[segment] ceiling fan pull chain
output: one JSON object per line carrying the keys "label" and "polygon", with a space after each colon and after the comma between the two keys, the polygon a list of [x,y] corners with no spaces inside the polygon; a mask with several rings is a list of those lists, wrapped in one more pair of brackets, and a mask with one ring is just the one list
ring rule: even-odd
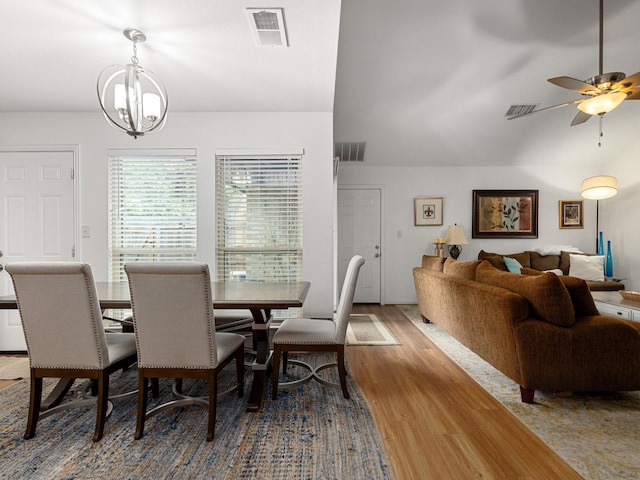
{"label": "ceiling fan pull chain", "polygon": [[602,126],[603,116],[604,115],[599,115],[599,130],[598,147],[601,147],[602,145],[601,140],[603,136]]}

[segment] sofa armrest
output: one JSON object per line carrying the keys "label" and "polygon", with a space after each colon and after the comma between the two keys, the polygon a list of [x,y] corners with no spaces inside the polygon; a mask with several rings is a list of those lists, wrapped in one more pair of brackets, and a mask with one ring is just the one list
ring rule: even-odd
{"label": "sofa armrest", "polygon": [[602,315],[579,317],[573,326],[568,328],[558,326],[533,318],[519,324],[515,327],[515,333],[520,365],[522,370],[523,386],[540,390],[605,391],[636,390],[640,388],[640,323]]}

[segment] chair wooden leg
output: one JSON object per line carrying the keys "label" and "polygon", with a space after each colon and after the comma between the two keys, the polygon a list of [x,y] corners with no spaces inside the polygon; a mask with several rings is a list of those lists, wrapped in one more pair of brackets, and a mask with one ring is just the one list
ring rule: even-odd
{"label": "chair wooden leg", "polygon": [[108,407],[109,374],[102,370],[101,376],[97,381],[97,403],[96,424],[93,442],[97,442],[103,437],[104,429]]}
{"label": "chair wooden leg", "polygon": [[238,385],[238,397],[243,397],[244,393],[244,346],[241,346],[236,353],[236,373]]}
{"label": "chair wooden leg", "polygon": [[[143,435],[145,421],[145,417],[147,408],[148,386],[147,378],[145,378],[143,371],[139,371],[138,385],[137,414],[136,430],[134,436],[136,440],[140,439]],[[154,380],[157,382],[159,380],[157,379],[151,379],[152,384]]]}
{"label": "chair wooden leg", "polygon": [[209,380],[208,420],[207,439],[208,442],[214,440],[214,433],[216,416],[217,398],[217,372],[215,372]]}
{"label": "chair wooden leg", "polygon": [[272,360],[272,400],[276,400],[278,391],[279,371],[279,366],[282,353],[280,345],[275,345]]}
{"label": "chair wooden leg", "polygon": [[34,437],[39,416],[41,402],[43,382],[43,378],[36,378],[33,372],[31,372],[31,381],[30,396],[28,418],[26,430],[24,435],[24,439],[30,439]]}
{"label": "chair wooden leg", "polygon": [[286,375],[286,371],[288,367],[288,350],[287,352],[286,350],[282,352],[282,371],[283,375]]}
{"label": "chair wooden leg", "polygon": [[159,398],[159,379],[157,378],[151,378],[150,381],[151,382],[152,396],[155,399]]}
{"label": "chair wooden leg", "polygon": [[346,378],[346,369],[344,361],[344,346],[340,345],[337,351],[337,363],[340,382],[344,398],[346,399],[350,399],[349,393],[347,389]]}

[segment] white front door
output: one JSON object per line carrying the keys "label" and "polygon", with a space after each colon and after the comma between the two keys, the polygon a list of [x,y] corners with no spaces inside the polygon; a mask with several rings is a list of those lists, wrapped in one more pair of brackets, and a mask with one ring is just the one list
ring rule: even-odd
{"label": "white front door", "polygon": [[[76,151],[72,148],[57,150],[30,150],[24,149],[0,150],[0,253],[0,265],[18,261],[71,261],[74,257],[75,224],[74,189],[73,171]],[[0,310],[0,351],[26,351],[26,346],[18,311]],[[4,270],[0,272],[0,295],[13,294],[13,286],[9,275]]]}
{"label": "white front door", "polygon": [[381,257],[382,253],[381,236],[381,191],[377,189],[338,189],[338,271],[340,284],[342,284],[349,260],[353,255],[358,254],[365,258],[365,262],[360,271],[354,298],[354,303],[381,303]]}

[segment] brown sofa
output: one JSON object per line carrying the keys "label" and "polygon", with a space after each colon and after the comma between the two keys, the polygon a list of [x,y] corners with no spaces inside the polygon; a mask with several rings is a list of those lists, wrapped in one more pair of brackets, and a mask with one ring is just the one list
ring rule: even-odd
{"label": "brown sofa", "polygon": [[[526,251],[518,253],[508,254],[500,254],[488,252],[481,250],[478,255],[478,260],[486,260],[495,267],[504,271],[508,271],[507,267],[504,261],[503,257],[507,257],[515,259],[525,268],[541,271],[554,270],[561,270],[563,275],[569,275],[570,261],[570,255],[575,252],[561,251],[559,255],[542,255],[535,251]],[[622,282],[615,280],[605,280],[603,281],[587,281],[588,288],[593,291],[611,291],[624,290],[625,286]]]}
{"label": "brown sofa", "polygon": [[599,314],[585,282],[574,277],[563,277],[550,273],[523,275],[501,271],[485,261],[467,262],[424,256],[422,267],[414,268],[413,273],[420,312],[424,320],[433,322],[519,385],[522,402],[533,403],[535,390],[552,391],[623,391],[640,390],[640,323]]}

